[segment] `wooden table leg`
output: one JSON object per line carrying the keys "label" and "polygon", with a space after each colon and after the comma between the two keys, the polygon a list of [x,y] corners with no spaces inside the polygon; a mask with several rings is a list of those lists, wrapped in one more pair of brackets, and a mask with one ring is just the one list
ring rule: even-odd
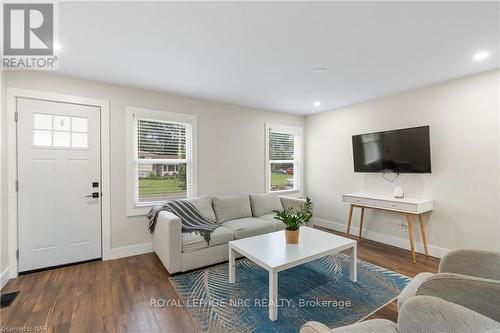
{"label": "wooden table leg", "polygon": [[428,250],[426,237],[424,220],[423,219],[423,214],[418,214],[419,219],[420,229],[422,237],[423,245],[424,245],[425,255],[428,256]]}
{"label": "wooden table leg", "polygon": [[361,238],[362,234],[363,223],[364,217],[364,212],[365,208],[363,207],[361,207],[360,223],[359,232],[359,238]]}
{"label": "wooden table leg", "polygon": [[350,230],[352,219],[353,209],[354,207],[351,203],[350,207],[348,223],[347,230],[347,235],[349,235],[350,231]]}
{"label": "wooden table leg", "polygon": [[414,243],[413,224],[412,218],[412,214],[407,214],[408,230],[409,231],[410,245],[413,259],[413,263],[416,264],[416,259]]}

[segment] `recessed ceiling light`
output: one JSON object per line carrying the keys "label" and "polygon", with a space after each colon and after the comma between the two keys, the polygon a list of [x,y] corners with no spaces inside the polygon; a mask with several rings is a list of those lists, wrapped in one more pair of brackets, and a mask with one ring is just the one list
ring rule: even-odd
{"label": "recessed ceiling light", "polygon": [[327,69],[324,67],[317,67],[313,69],[313,73],[321,73],[326,71]]}
{"label": "recessed ceiling light", "polygon": [[316,101],[312,104],[315,106],[320,106],[321,104],[321,102],[320,101]]}
{"label": "recessed ceiling light", "polygon": [[489,57],[489,53],[485,51],[480,51],[482,52],[478,52],[473,56],[473,60],[478,61],[484,60],[485,59]]}
{"label": "recessed ceiling light", "polygon": [[55,42],[54,42],[53,46],[54,50],[61,50],[61,45],[59,43]]}

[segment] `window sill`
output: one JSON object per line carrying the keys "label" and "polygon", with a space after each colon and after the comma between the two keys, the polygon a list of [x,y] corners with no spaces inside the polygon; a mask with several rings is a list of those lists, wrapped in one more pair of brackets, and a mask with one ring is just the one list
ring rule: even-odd
{"label": "window sill", "polygon": [[[138,204],[135,204],[130,207],[127,208],[127,217],[138,216],[144,216],[148,214],[152,207],[159,205],[165,202],[166,201],[160,201],[156,202]],[[178,198],[181,199],[187,199],[185,198]]]}
{"label": "window sill", "polygon": [[269,193],[284,194],[300,193],[303,191],[300,189],[291,189],[289,190],[285,190],[273,191],[269,191]]}
{"label": "window sill", "polygon": [[147,215],[150,210],[153,206],[157,205],[157,203],[152,203],[150,204],[145,204],[135,205],[127,209],[127,215],[128,217],[135,216],[143,216]]}

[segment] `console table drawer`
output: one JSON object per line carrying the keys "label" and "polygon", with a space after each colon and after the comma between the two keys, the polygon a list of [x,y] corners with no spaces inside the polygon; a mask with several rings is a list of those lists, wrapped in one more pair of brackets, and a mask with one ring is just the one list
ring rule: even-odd
{"label": "console table drawer", "polygon": [[417,212],[417,205],[409,203],[394,202],[382,200],[377,200],[376,206],[383,208],[398,210],[405,211]]}
{"label": "console table drawer", "polygon": [[378,201],[371,199],[363,198],[348,196],[344,196],[344,201],[350,203],[363,205],[376,206],[376,202]]}

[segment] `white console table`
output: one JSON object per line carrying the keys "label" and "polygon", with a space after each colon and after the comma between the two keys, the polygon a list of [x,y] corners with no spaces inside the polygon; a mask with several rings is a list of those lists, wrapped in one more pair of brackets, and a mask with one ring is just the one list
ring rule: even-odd
{"label": "white console table", "polygon": [[343,194],[343,201],[350,204],[349,219],[347,229],[347,234],[349,234],[352,220],[353,208],[361,208],[359,235],[360,239],[362,235],[362,231],[364,215],[364,209],[367,208],[378,209],[403,213],[406,215],[407,219],[411,250],[413,259],[413,263],[416,263],[413,229],[413,216],[418,216],[425,253],[425,255],[428,255],[427,243],[425,231],[425,226],[422,214],[433,209],[433,202],[431,199],[411,198],[395,198],[389,195],[370,194],[368,193],[356,192],[358,193]]}

